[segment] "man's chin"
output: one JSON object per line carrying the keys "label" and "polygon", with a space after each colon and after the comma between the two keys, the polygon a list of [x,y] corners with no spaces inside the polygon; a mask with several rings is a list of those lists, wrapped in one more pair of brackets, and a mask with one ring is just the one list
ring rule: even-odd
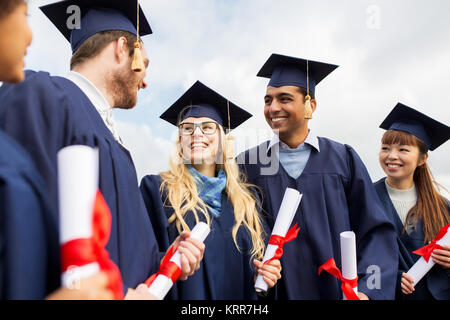
{"label": "man's chin", "polygon": [[133,109],[137,104],[137,100],[133,100],[135,101],[130,101],[118,104],[117,104],[113,107],[116,109],[121,109],[126,110]]}

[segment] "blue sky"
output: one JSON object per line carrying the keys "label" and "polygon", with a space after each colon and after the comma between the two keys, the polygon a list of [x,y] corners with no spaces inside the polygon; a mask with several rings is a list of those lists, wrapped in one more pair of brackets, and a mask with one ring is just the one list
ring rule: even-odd
{"label": "blue sky", "polygon": [[[139,93],[138,105],[132,110],[114,112],[120,132],[135,161],[139,177],[166,169],[174,128],[159,119],[161,113],[198,79],[240,106],[250,111],[255,116],[235,131],[239,150],[270,137],[270,132],[263,116],[263,101],[267,79],[256,78],[256,73],[272,52],[336,64],[341,66],[317,86],[316,93],[319,106],[309,126],[320,136],[325,136],[354,147],[365,163],[374,181],[384,176],[378,164],[379,141],[384,131],[377,127],[398,101],[411,106],[446,124],[450,124],[450,97],[448,93],[450,80],[450,21],[447,15],[450,10],[450,2],[443,0],[420,1],[416,0],[344,0],[340,1],[324,0],[312,1],[290,0],[140,0],[154,33],[143,38],[150,60],[147,78],[150,87]],[[29,3],[30,22],[35,37],[26,59],[27,68],[47,71],[56,75],[67,74],[71,51],[67,42],[39,10],[39,6],[54,1],[34,0]],[[450,189],[450,144],[430,153],[429,164],[437,180]]]}

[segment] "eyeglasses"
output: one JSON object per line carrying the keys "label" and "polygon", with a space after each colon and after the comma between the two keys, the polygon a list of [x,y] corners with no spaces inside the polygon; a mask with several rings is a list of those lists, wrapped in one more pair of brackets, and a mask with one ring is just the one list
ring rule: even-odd
{"label": "eyeglasses", "polygon": [[218,125],[216,122],[212,121],[205,121],[207,122],[195,123],[187,122],[179,124],[179,131],[180,135],[184,136],[188,136],[193,134],[198,126],[199,129],[200,127],[201,132],[206,135],[211,135],[216,133]]}

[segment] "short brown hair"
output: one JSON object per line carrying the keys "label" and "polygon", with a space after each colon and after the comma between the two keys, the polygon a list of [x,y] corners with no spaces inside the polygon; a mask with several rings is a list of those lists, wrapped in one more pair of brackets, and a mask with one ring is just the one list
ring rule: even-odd
{"label": "short brown hair", "polygon": [[87,60],[96,56],[110,43],[117,40],[122,37],[125,37],[127,41],[127,45],[131,57],[134,53],[134,44],[136,40],[136,35],[126,31],[116,30],[111,31],[104,31],[97,33],[85,40],[72,56],[70,63],[70,68],[71,70],[76,66],[82,63]]}
{"label": "short brown hair", "polygon": [[2,19],[16,9],[16,7],[22,4],[26,3],[26,1],[24,0],[0,0],[0,19]]}

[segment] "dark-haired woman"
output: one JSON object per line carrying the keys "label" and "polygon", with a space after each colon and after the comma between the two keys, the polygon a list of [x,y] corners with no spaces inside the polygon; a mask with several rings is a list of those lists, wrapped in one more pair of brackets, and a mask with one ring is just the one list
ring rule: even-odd
{"label": "dark-haired woman", "polygon": [[441,249],[434,250],[431,257],[436,264],[430,271],[418,284],[406,273],[421,256],[412,253],[434,239],[440,230],[450,222],[449,203],[437,190],[427,163],[428,153],[446,142],[450,136],[450,128],[443,124],[405,105],[398,104],[387,117],[380,127],[387,130],[382,138],[379,156],[380,164],[387,176],[375,183],[375,187],[385,208],[388,215],[396,227],[398,235],[399,255],[399,268],[396,295],[396,299],[441,299],[446,300],[450,299],[450,246],[443,245]]}

